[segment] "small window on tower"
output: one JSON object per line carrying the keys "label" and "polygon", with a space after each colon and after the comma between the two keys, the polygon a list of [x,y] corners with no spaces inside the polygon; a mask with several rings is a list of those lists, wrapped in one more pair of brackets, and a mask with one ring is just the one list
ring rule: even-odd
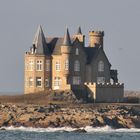
{"label": "small window on tower", "polygon": [[56,61],[56,64],[55,65],[56,71],[60,71],[60,61]]}
{"label": "small window on tower", "polygon": [[65,70],[69,70],[69,61],[68,58],[65,62]]}
{"label": "small window on tower", "polygon": [[75,51],[76,55],[79,55],[79,50],[80,49],[76,48],[76,53]]}

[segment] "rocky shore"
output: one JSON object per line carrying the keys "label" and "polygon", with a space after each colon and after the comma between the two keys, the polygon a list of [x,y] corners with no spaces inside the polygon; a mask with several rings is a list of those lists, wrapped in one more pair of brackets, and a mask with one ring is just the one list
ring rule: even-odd
{"label": "rocky shore", "polygon": [[[53,127],[66,127],[79,128],[88,126],[99,127],[105,126],[108,125],[112,127],[113,128],[140,128],[140,105],[131,105],[119,104],[121,105],[115,104],[93,104],[61,105],[49,105],[45,106],[41,105],[25,105],[4,104],[0,104],[0,127],[6,126],[13,126],[18,127],[22,126],[27,127],[32,127],[36,128],[40,127],[42,128]],[[84,133],[84,130],[80,130],[83,131]]]}

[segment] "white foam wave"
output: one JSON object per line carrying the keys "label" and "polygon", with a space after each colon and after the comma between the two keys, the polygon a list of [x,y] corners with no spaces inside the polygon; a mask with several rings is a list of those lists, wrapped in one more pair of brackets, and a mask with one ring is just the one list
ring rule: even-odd
{"label": "white foam wave", "polygon": [[84,128],[87,132],[105,132],[103,133],[108,132],[106,133],[115,132],[130,132],[128,133],[135,132],[140,132],[140,129],[138,128],[132,128],[128,129],[126,128],[114,129],[109,126],[99,127],[94,127],[88,126]]}
{"label": "white foam wave", "polygon": [[66,131],[70,132],[76,130],[76,128],[67,127],[53,128],[47,127],[49,128],[40,128],[26,127],[22,127],[24,126],[18,127],[11,126],[9,127],[1,127],[2,130],[16,131],[20,131],[35,132],[59,132]]}
{"label": "white foam wave", "polygon": [[[5,130],[14,131],[18,131],[33,132],[61,132],[65,131],[70,132],[77,130],[76,128],[67,127],[55,128],[40,128],[24,127],[15,127],[12,126],[8,127],[1,127],[2,131],[4,128]],[[97,127],[85,126],[87,127],[83,127],[79,128],[82,129],[86,130],[89,133],[96,133],[94,132],[102,133],[106,133],[117,132],[121,132],[119,133],[124,132],[130,133],[134,132],[132,133],[136,132],[136,133],[140,132],[140,129],[136,128],[132,128],[128,129],[124,128],[118,129],[113,129],[109,126],[101,127]]]}

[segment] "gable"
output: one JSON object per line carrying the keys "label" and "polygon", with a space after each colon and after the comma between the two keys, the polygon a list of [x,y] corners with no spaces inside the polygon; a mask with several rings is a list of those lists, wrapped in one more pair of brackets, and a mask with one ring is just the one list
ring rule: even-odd
{"label": "gable", "polygon": [[102,59],[105,63],[106,61],[110,68],[111,66],[111,65],[103,49],[100,47],[94,56],[91,61],[93,63],[98,60],[97,59],[101,60],[99,59]]}

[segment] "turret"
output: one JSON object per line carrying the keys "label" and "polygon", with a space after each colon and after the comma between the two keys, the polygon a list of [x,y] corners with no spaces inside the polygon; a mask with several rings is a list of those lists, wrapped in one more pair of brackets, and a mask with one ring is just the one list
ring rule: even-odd
{"label": "turret", "polygon": [[77,32],[73,37],[75,40],[77,38],[79,41],[83,43],[84,46],[85,42],[85,35],[82,34],[81,27],[79,25]]}
{"label": "turret", "polygon": [[61,47],[61,53],[64,54],[69,54],[71,50],[70,51],[71,47],[70,48],[71,44],[71,41],[68,28],[66,28],[66,31],[64,37],[63,43]]}
{"label": "turret", "polygon": [[[68,28],[66,28],[66,31],[64,37],[63,43],[61,47],[61,51],[62,57],[64,61],[63,62],[63,67],[62,65],[63,69],[63,73],[66,78],[69,74],[69,64],[70,60],[69,62],[71,50],[71,40]],[[65,79],[66,81],[67,84],[67,78]]]}
{"label": "turret", "polygon": [[95,47],[98,46],[96,47],[100,46],[103,47],[103,43],[104,31],[90,31],[89,34],[89,46],[91,47]]}

